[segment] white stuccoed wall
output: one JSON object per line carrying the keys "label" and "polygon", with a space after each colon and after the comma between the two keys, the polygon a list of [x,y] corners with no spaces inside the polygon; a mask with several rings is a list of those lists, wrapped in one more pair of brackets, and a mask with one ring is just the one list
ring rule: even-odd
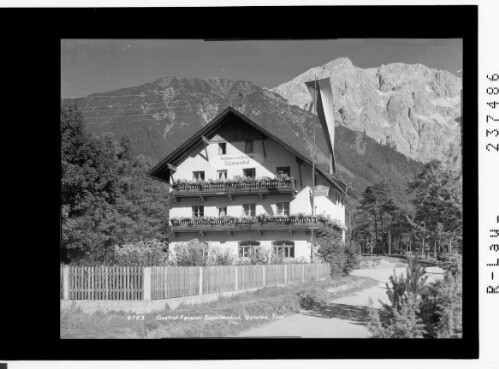
{"label": "white stuccoed wall", "polygon": [[287,240],[295,242],[295,258],[303,257],[309,260],[310,256],[310,235],[306,235],[304,231],[296,232],[292,235],[284,231],[268,231],[259,236],[254,232],[234,232],[232,236],[224,232],[216,232],[208,233],[203,237],[195,233],[178,233],[176,237],[170,243],[170,248],[173,250],[176,244],[180,242],[185,242],[194,239],[201,241],[206,242],[211,246],[229,250],[234,255],[238,256],[238,247],[240,241],[258,241],[262,247],[272,247],[272,241],[278,241]]}
{"label": "white stuccoed wall", "polygon": [[[276,202],[290,202],[290,214],[300,213],[311,214],[311,206],[310,189],[312,185],[311,166],[305,163],[301,164],[301,180],[299,166],[296,160],[296,156],[269,138],[264,141],[266,157],[264,157],[262,141],[254,139],[254,154],[244,154],[245,141],[227,142],[226,155],[218,155],[218,144],[214,143],[206,146],[202,144],[198,145],[184,161],[177,164],[177,170],[173,175],[173,179],[193,179],[193,171],[205,171],[205,179],[217,179],[217,170],[227,170],[227,179],[243,175],[243,168],[255,168],[256,177],[266,176],[274,178],[277,167],[290,166],[290,175],[296,179],[296,188],[298,192],[293,200],[288,194],[268,195],[261,199],[256,196],[237,196],[231,201],[226,197],[207,197],[204,202],[196,198],[183,198],[171,203],[170,217],[192,217],[192,205],[204,205],[204,216],[218,216],[218,206],[227,206],[228,215],[238,217],[243,215],[243,204],[250,203],[256,203],[256,214],[277,214]],[[196,238],[218,246],[228,248],[234,253],[238,253],[238,242],[247,240],[260,241],[262,246],[270,246],[273,240],[291,240],[295,242],[295,257],[310,257],[310,235],[305,235],[305,231],[296,232],[292,235],[286,232],[269,231],[260,236],[255,233],[234,232],[232,237],[223,232],[209,232],[203,237],[194,233],[179,233],[171,244],[172,248],[178,242],[186,241]],[[316,214],[327,214],[345,224],[344,195],[332,187],[322,175],[318,174],[316,184],[330,187],[328,197],[315,197]],[[339,192],[341,199],[340,203],[336,204],[336,196]]]}

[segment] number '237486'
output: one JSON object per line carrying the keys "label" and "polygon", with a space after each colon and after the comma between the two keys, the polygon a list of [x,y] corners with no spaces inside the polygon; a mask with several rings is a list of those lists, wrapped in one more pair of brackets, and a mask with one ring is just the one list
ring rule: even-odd
{"label": "number '237486'", "polygon": [[[487,87],[485,92],[489,95],[499,95],[499,87],[493,87]],[[489,135],[493,135],[493,137],[498,137],[499,133],[499,129],[486,129],[486,137],[489,137]],[[497,144],[488,143],[486,146],[486,151],[496,150],[494,151],[499,152],[499,143]],[[492,82],[497,82],[499,79],[499,74],[495,73],[491,75],[486,75],[487,79]],[[493,122],[498,122],[499,120],[491,115],[486,115],[486,123]],[[499,103],[498,101],[493,101],[491,102],[487,102],[487,104],[490,108],[495,109]]]}

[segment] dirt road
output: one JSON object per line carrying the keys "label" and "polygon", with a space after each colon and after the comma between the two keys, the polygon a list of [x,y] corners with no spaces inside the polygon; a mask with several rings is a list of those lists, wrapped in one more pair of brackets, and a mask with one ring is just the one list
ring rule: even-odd
{"label": "dirt road", "polygon": [[[352,272],[352,275],[370,277],[380,282],[377,286],[360,291],[353,295],[340,298],[329,301],[328,305],[320,309],[308,310],[303,310],[296,314],[291,315],[281,320],[276,320],[262,326],[251,329],[240,334],[239,337],[292,337],[315,338],[369,338],[370,334],[367,328],[367,323],[369,319],[368,309],[370,297],[373,301],[373,306],[377,308],[382,307],[379,301],[388,302],[385,283],[389,281],[389,277],[395,271],[398,275],[405,272],[406,268],[376,268],[374,269],[359,269]],[[443,271],[438,268],[427,268],[428,283],[443,276]]]}

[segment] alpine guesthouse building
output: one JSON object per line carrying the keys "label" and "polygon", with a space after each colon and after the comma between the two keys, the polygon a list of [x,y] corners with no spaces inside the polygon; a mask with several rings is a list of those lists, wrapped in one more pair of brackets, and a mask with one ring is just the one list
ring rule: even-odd
{"label": "alpine guesthouse building", "polygon": [[[309,155],[299,151],[296,144],[283,141],[232,107],[226,109],[156,165],[149,173],[151,177],[168,183],[170,202],[169,218],[172,238],[170,244],[171,249],[178,242],[185,242],[196,238],[211,245],[230,250],[235,256],[246,257],[257,247],[269,248],[283,257],[312,259],[311,230],[320,227],[335,227],[345,239],[345,199],[347,187],[336,175],[333,149],[334,139],[334,120],[331,127],[332,113],[332,98],[329,79],[306,83],[317,102],[317,113],[330,150],[331,163],[329,172],[315,166],[315,191],[312,175],[313,162]],[[315,212],[311,211],[314,203]]]}

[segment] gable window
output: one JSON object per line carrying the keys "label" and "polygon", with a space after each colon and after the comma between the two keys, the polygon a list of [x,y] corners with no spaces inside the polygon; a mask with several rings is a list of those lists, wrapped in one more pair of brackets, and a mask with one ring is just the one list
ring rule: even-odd
{"label": "gable window", "polygon": [[226,143],[219,143],[218,146],[218,154],[221,155],[225,155],[226,153]]}
{"label": "gable window", "polygon": [[246,177],[251,178],[255,178],[256,173],[255,168],[246,168],[248,169],[243,169],[243,175]]}
{"label": "gable window", "polygon": [[282,215],[289,216],[289,202],[283,202],[279,203],[276,203],[277,209],[277,213],[278,215]]}
{"label": "gable window", "polygon": [[203,181],[205,178],[205,172],[203,171],[193,171],[193,179],[197,181]]}
{"label": "gable window", "polygon": [[250,204],[243,204],[244,215],[247,216],[255,216],[256,212],[256,204],[254,203]]}
{"label": "gable window", "polygon": [[288,258],[293,258],[295,257],[294,248],[294,242],[292,241],[274,241],[272,244],[274,253],[277,255]]}
{"label": "gable window", "polygon": [[277,167],[276,169],[276,173],[279,174],[287,174],[285,175],[290,176],[290,167],[288,166],[286,167]]}
{"label": "gable window", "polygon": [[227,214],[227,207],[225,206],[223,206],[218,207],[218,209],[220,218],[222,216],[226,216]]}
{"label": "gable window", "polygon": [[245,141],[245,153],[253,153],[254,151],[254,147],[253,143],[255,142],[251,141]]}
{"label": "gable window", "polygon": [[259,249],[260,243],[261,242],[253,241],[241,241],[243,242],[239,242],[239,257],[248,257],[253,253],[257,253]]}
{"label": "gable window", "polygon": [[227,170],[219,170],[217,171],[218,179],[227,179]]}
{"label": "gable window", "polygon": [[204,206],[199,206],[195,205],[197,206],[192,206],[192,217],[204,217]]}

